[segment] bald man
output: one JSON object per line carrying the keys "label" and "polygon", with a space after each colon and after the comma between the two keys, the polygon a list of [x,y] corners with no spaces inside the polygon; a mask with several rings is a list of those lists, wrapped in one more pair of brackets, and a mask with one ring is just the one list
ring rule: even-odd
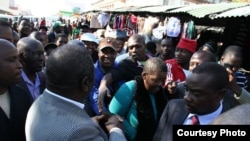
{"label": "bald man", "polygon": [[[198,51],[196,52],[191,56],[189,64],[189,70],[191,73],[193,69],[199,65],[206,62],[217,62],[216,57],[215,55],[209,52],[202,51]],[[178,83],[178,87],[176,82],[171,85],[168,85],[167,91],[168,89],[169,93],[174,95],[173,98],[183,98],[184,96],[184,89],[185,91],[183,83],[184,82]]]}
{"label": "bald man", "polygon": [[45,40],[45,36],[48,36],[43,34],[43,33],[36,31],[34,31],[30,33],[29,37],[31,37],[31,38],[39,40],[43,45],[44,46],[48,43],[46,39]]}
{"label": "bald man", "polygon": [[22,37],[17,43],[17,48],[20,61],[21,62],[23,66],[22,74],[22,79],[19,83],[19,85],[25,89],[26,91],[30,93],[30,98],[32,102],[42,93],[45,88],[45,73],[41,72],[44,65],[45,58],[44,53],[44,49],[42,43],[39,41],[30,37]]}
{"label": "bald man", "polygon": [[11,26],[8,22],[5,21],[0,19],[0,39],[4,39],[9,41],[13,43],[13,32]]}
{"label": "bald man", "polygon": [[28,110],[31,104],[29,98],[29,94],[15,84],[20,81],[21,77],[22,64],[19,62],[17,50],[14,44],[4,39],[0,39],[0,76],[0,132],[0,141],[12,141],[16,140],[21,141],[25,141],[25,122]]}

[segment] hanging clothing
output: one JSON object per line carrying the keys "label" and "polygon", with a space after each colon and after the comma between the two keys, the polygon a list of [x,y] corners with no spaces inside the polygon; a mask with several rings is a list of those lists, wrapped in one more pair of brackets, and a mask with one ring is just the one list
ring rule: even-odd
{"label": "hanging clothing", "polygon": [[92,14],[90,22],[90,28],[102,28],[102,27],[98,20],[98,14]]}

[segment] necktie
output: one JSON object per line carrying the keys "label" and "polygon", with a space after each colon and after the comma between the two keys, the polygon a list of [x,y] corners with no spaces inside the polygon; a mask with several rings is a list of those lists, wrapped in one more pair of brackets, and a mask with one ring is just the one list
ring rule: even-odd
{"label": "necktie", "polygon": [[197,116],[198,115],[193,115],[191,118],[191,122],[192,120],[191,125],[199,125],[200,123],[199,124],[199,120]]}

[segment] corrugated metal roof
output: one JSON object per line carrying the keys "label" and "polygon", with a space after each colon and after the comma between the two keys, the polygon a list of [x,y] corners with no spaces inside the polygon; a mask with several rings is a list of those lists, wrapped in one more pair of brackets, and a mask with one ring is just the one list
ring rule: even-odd
{"label": "corrugated metal roof", "polygon": [[216,15],[214,17],[210,17],[213,19],[220,18],[237,17],[246,17],[250,15],[250,5],[243,7],[241,7],[234,9],[224,12],[221,13]]}
{"label": "corrugated metal roof", "polygon": [[181,13],[181,14],[185,13],[197,18],[203,18],[203,17],[219,13],[236,8],[237,8],[249,5],[248,3],[220,3],[218,4],[208,4],[192,5],[188,6],[190,5],[184,7],[178,8],[177,9],[168,11],[167,13],[174,13],[176,14]]}
{"label": "corrugated metal roof", "polygon": [[137,6],[123,7],[111,10],[97,9],[93,11],[101,11],[117,13],[128,13],[145,14],[149,13],[156,14],[162,14],[162,13],[169,16],[173,15],[174,16],[190,16],[199,19],[205,18],[214,20],[217,19],[227,18],[242,17],[246,17],[250,16],[250,3],[220,3],[216,4],[205,4],[178,6],[170,6],[166,5],[152,6],[147,6],[139,7]]}
{"label": "corrugated metal roof", "polygon": [[106,10],[106,12],[110,12],[119,13],[130,12],[134,10],[134,9],[138,9],[140,7],[133,6],[129,6],[131,7],[124,7],[118,8],[111,10]]}
{"label": "corrugated metal roof", "polygon": [[165,13],[167,11],[182,7],[183,6],[173,6],[165,5],[162,5],[158,6],[153,6],[143,7],[136,9],[133,10],[133,12],[141,12],[156,13]]}

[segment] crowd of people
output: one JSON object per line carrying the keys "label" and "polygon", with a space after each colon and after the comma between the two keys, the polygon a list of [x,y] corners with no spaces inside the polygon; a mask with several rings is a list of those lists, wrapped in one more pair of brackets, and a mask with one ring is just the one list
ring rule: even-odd
{"label": "crowd of people", "polygon": [[[143,35],[135,33],[129,36],[121,34],[117,31],[113,34],[105,34],[105,29],[93,31],[88,24],[81,21],[75,23],[59,18],[51,27],[47,27],[44,19],[36,26],[29,19],[21,18],[15,25],[0,19],[0,140],[9,141],[79,140],[142,141],[173,141],[173,125],[187,125],[250,124],[246,117],[249,113],[250,98],[248,77],[240,70],[242,62],[242,52],[240,47],[236,45],[229,45],[221,56],[216,55],[217,47],[215,43],[209,39],[202,46],[198,46],[197,39],[189,39],[181,37],[177,40],[164,35],[159,44],[153,41],[147,41]],[[195,117],[197,122],[192,122]],[[238,112],[236,117],[234,112]],[[234,123],[233,119],[238,119]],[[100,35],[98,31],[102,31]]]}

